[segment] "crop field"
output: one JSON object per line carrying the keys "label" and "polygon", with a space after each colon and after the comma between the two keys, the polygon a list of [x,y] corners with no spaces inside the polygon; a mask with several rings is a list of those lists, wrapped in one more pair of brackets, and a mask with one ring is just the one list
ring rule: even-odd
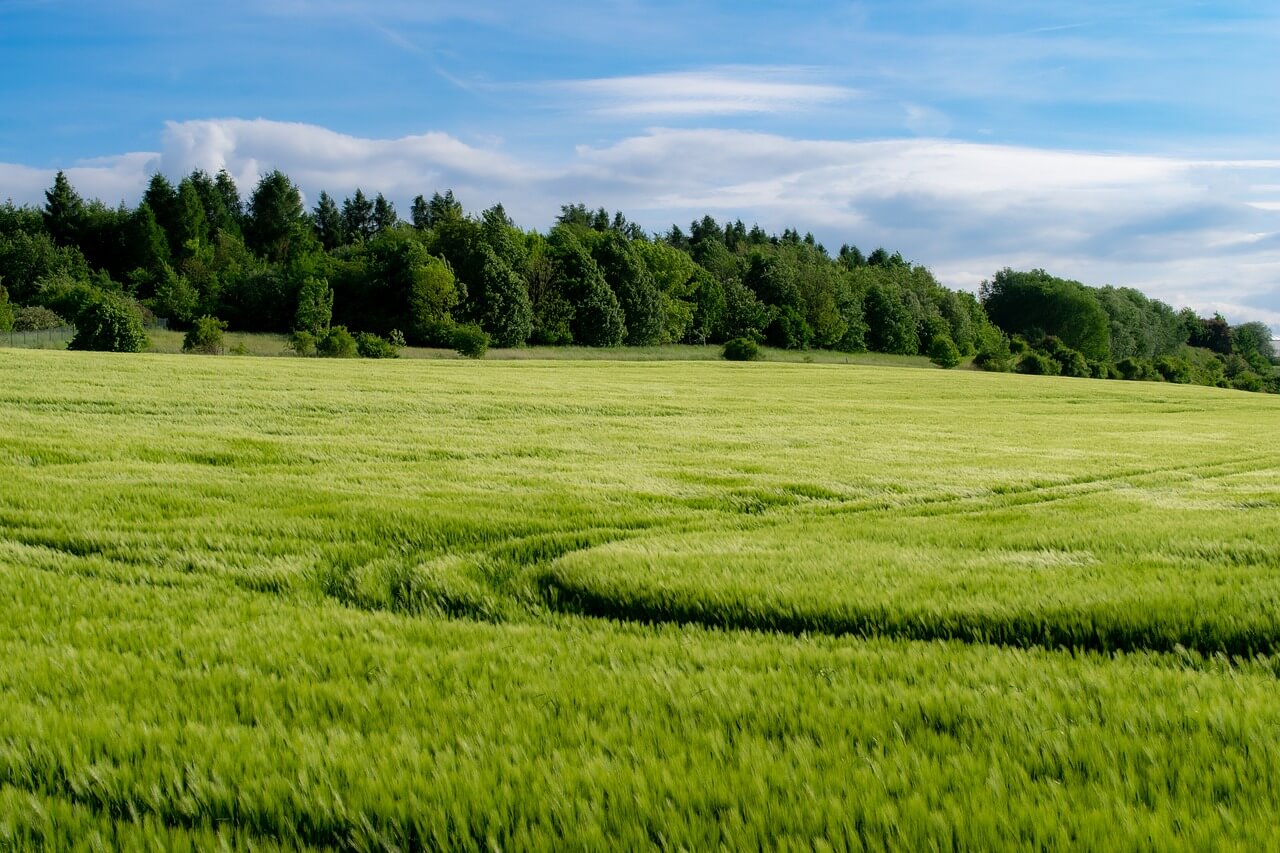
{"label": "crop field", "polygon": [[717,848],[952,849],[1026,848],[1265,849],[1280,844],[1280,398],[1218,389],[840,364],[497,360],[340,361],[0,351],[0,848],[107,849]]}

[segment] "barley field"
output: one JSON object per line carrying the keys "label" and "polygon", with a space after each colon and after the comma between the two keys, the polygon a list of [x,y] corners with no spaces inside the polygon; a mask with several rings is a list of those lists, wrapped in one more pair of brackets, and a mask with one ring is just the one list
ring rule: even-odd
{"label": "barley field", "polygon": [[501,360],[340,361],[0,350],[0,849],[12,849],[709,849],[1273,848],[1280,837],[1280,399],[1218,389],[839,364]]}

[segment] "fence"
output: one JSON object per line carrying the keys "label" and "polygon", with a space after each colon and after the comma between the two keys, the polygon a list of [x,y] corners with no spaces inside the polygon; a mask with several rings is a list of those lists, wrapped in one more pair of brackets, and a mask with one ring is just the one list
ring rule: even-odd
{"label": "fence", "polygon": [[0,332],[0,348],[64,349],[74,336],[76,329],[70,325],[56,328],[43,330]]}

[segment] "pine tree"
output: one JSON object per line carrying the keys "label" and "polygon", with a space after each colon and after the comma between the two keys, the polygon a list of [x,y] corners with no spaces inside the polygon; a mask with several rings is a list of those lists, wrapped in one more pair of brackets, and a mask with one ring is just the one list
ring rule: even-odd
{"label": "pine tree", "polygon": [[83,225],[85,208],[83,200],[70,183],[63,171],[57,171],[53,187],[46,191],[46,204],[43,216],[45,228],[55,243],[61,246],[76,245],[79,239]]}
{"label": "pine tree", "polygon": [[323,190],[319,196],[318,202],[313,212],[313,223],[317,237],[326,251],[331,251],[343,244],[343,231],[341,215],[335,201]]}

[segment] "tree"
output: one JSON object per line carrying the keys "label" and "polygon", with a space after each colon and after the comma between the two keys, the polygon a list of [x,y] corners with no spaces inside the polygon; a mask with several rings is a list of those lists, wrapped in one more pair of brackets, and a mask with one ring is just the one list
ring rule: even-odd
{"label": "tree", "polygon": [[120,352],[139,352],[147,348],[150,343],[143,327],[141,317],[136,307],[118,296],[106,293],[99,293],[82,307],[76,319],[77,332],[69,344],[69,349]]}
{"label": "tree", "polygon": [[373,232],[378,233],[394,228],[398,224],[399,220],[394,205],[384,197],[383,193],[378,193],[373,204],[372,217]]}
{"label": "tree", "polygon": [[411,222],[414,228],[421,231],[431,228],[431,217],[429,205],[423,195],[419,194],[413,200],[411,208]]}
{"label": "tree", "polygon": [[175,236],[177,244],[174,256],[184,258],[195,250],[192,244],[200,244],[208,241],[210,234],[204,204],[193,182],[185,178],[178,186],[176,207]]}
{"label": "tree", "polygon": [[150,295],[156,283],[169,264],[170,256],[168,241],[149,204],[144,200],[135,208],[125,226],[124,245],[124,255],[127,260],[127,268],[130,272],[140,270],[145,273],[146,289],[140,296]]}
{"label": "tree", "polygon": [[332,320],[334,295],[327,280],[308,276],[304,281],[298,293],[298,306],[294,323],[294,329],[308,332],[316,338],[320,338],[329,330]]}
{"label": "tree", "polygon": [[224,168],[215,175],[214,184],[218,196],[234,230],[238,234],[243,226],[244,215],[242,202],[237,185]]}
{"label": "tree", "polygon": [[273,170],[260,180],[250,199],[248,216],[245,221],[245,243],[251,251],[272,262],[281,262],[288,253],[291,240],[303,225],[305,213],[300,193],[295,185],[280,170]]}
{"label": "tree", "polygon": [[9,301],[8,291],[0,283],[0,332],[7,332],[14,328],[15,315],[14,310]]}
{"label": "tree", "polygon": [[597,265],[588,252],[566,227],[558,227],[552,230],[550,241],[555,280],[574,310],[569,325],[575,342],[590,346],[616,346],[622,343],[626,332],[624,315],[615,295],[603,278]]}
{"label": "tree", "polygon": [[523,345],[531,336],[533,329],[533,313],[526,283],[515,271],[490,248],[486,246],[483,250],[485,258],[478,290],[482,295],[481,303],[483,307],[480,317],[480,325],[492,338],[494,345],[501,347],[514,347]]}
{"label": "tree", "polygon": [[74,189],[63,171],[59,170],[56,175],[54,185],[45,193],[46,203],[43,214],[44,227],[55,244],[62,246],[76,245],[82,233],[85,208],[83,200]]}
{"label": "tree", "polygon": [[662,336],[664,328],[661,297],[652,276],[636,252],[632,250],[629,240],[618,231],[610,230],[597,243],[593,256],[606,282],[612,290],[623,312],[626,332],[624,341],[630,346],[648,346],[658,343]]}
{"label": "tree", "polygon": [[331,251],[343,244],[343,231],[342,218],[336,203],[327,192],[321,190],[312,218],[317,238],[326,251]]}
{"label": "tree", "polygon": [[1023,335],[1029,340],[1038,340],[1047,335],[1054,335],[1092,360],[1110,360],[1110,320],[1096,296],[1080,283],[1051,277],[1043,269],[1018,273],[1006,267],[982,285],[981,292],[984,306],[991,321],[1007,333]]}
{"label": "tree", "polygon": [[362,242],[371,239],[376,231],[374,220],[374,204],[367,199],[361,189],[357,188],[353,196],[345,199],[342,208],[342,229],[348,242]]}
{"label": "tree", "polygon": [[142,199],[151,209],[159,226],[165,235],[170,255],[177,255],[181,245],[179,223],[180,217],[178,191],[162,173],[155,173],[151,177]]}

